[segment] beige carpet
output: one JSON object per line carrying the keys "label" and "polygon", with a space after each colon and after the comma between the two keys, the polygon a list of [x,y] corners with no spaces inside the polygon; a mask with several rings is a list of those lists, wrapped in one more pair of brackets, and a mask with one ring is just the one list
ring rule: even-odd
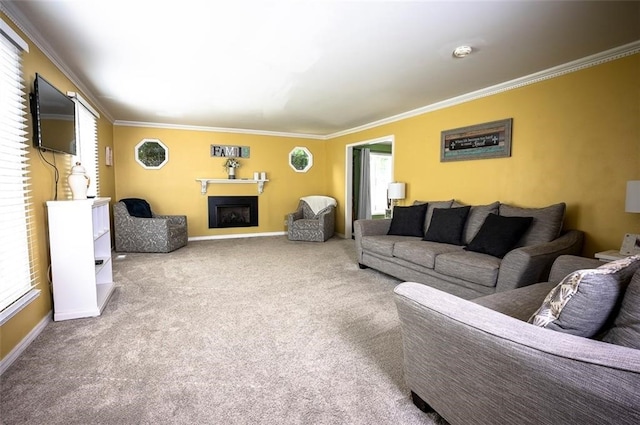
{"label": "beige carpet", "polygon": [[289,242],[284,236],[195,242],[171,254],[127,254],[125,259],[114,259],[115,292],[101,317],[51,323],[1,378],[0,419],[4,425],[17,424],[443,424],[438,415],[427,415],[413,406],[403,378],[401,337],[392,292],[397,280],[371,270],[358,270],[353,240],[334,239],[325,243]]}

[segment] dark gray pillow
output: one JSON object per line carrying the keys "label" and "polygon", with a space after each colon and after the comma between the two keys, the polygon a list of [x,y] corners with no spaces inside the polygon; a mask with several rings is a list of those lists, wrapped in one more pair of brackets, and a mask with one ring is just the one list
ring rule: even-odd
{"label": "dark gray pillow", "polygon": [[499,215],[504,216],[508,216],[533,217],[533,222],[528,230],[517,243],[516,247],[533,245],[552,241],[560,235],[564,218],[566,207],[566,203],[560,203],[541,208],[524,208],[516,207],[505,204],[501,204],[499,208]]}
{"label": "dark gray pillow", "polygon": [[483,224],[474,238],[464,249],[470,251],[478,252],[502,258],[514,247],[517,242],[526,231],[532,222],[532,217],[505,217],[494,214],[489,214],[486,218]]}
{"label": "dark gray pillow", "polygon": [[393,216],[387,235],[414,236],[422,237],[424,234],[424,223],[425,215],[427,210],[428,204],[421,204],[419,205],[409,206],[405,207],[397,206],[393,209]]}
{"label": "dark gray pillow", "polygon": [[633,275],[640,265],[640,255],[607,263],[595,269],[589,269],[579,270],[569,274],[553,289],[549,293],[541,306],[528,321],[534,325],[571,334],[590,338],[596,336],[608,322],[611,316],[615,312],[621,298]]}
{"label": "dark gray pillow", "polygon": [[129,215],[134,217],[145,218],[152,218],[153,216],[150,206],[146,200],[138,198],[125,198],[120,200],[122,202],[126,205]]}
{"label": "dark gray pillow", "polygon": [[465,207],[441,209],[434,209],[430,224],[423,240],[428,241],[458,245],[462,245],[462,239],[465,223],[471,207],[466,205]]}
{"label": "dark gray pillow", "polygon": [[428,208],[425,217],[424,230],[425,228],[425,232],[429,227],[431,219],[434,209],[450,208],[454,202],[452,198],[451,200],[441,201],[428,201],[430,202],[422,201],[414,201],[414,205],[423,204],[428,204]]}
{"label": "dark gray pillow", "polygon": [[625,292],[620,309],[615,320],[613,327],[604,336],[603,341],[614,344],[637,349],[640,349],[640,272],[636,272],[633,276],[631,281]]}

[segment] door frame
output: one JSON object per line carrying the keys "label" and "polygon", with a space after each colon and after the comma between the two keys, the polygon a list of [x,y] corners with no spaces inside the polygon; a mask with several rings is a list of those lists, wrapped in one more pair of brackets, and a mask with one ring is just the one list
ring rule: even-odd
{"label": "door frame", "polygon": [[389,135],[373,139],[353,143],[345,145],[345,214],[344,218],[345,222],[345,232],[344,237],[348,239],[352,237],[353,228],[352,227],[351,216],[352,218],[351,212],[353,205],[352,199],[353,193],[353,148],[357,146],[387,142],[391,144],[392,166],[392,179],[395,179],[394,171],[395,157],[395,135]]}

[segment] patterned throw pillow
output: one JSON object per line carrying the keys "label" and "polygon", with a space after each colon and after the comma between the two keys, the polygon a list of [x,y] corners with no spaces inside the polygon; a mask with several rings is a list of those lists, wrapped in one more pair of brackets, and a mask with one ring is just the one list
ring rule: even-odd
{"label": "patterned throw pillow", "polygon": [[530,318],[528,322],[537,326],[585,337],[593,337],[603,328],[618,305],[619,301],[635,271],[640,267],[640,254],[608,263],[595,269],[589,269],[579,270],[569,274],[548,294],[542,305]]}

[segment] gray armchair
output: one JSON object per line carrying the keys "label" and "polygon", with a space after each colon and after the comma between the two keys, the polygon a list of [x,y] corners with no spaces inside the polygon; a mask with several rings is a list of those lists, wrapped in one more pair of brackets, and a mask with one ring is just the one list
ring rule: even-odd
{"label": "gray armchair", "polygon": [[332,237],[335,231],[335,209],[337,204],[335,199],[327,196],[309,196],[301,198],[296,211],[288,215],[288,239],[295,241],[306,241],[323,242]]}
{"label": "gray armchair", "polygon": [[173,251],[186,245],[188,236],[186,215],[155,215],[146,201],[136,198],[126,198],[114,204],[114,216],[115,250],[119,252],[134,252],[165,253]]}

